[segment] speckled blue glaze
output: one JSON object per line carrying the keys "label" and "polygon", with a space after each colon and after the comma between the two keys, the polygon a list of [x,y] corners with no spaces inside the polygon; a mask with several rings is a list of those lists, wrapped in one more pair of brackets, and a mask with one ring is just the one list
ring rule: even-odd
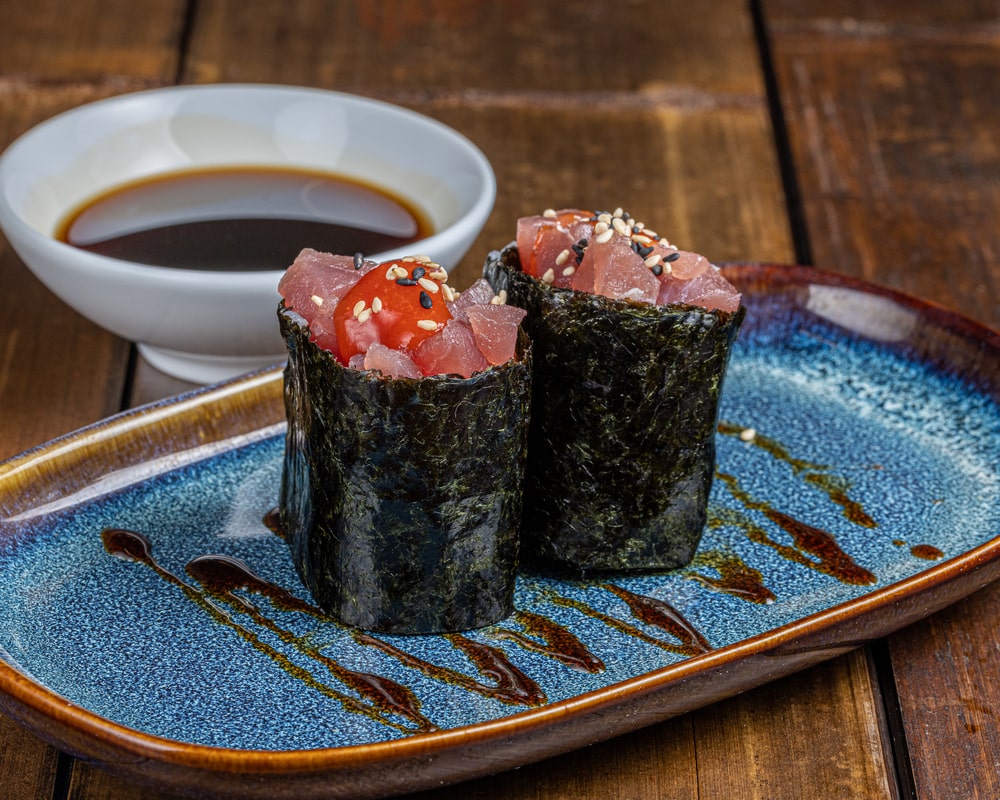
{"label": "speckled blue glaze", "polygon": [[[927,554],[948,559],[1000,535],[1000,409],[992,398],[918,360],[868,326],[863,337],[826,313],[758,318],[741,336],[727,377],[718,442],[718,473],[710,503],[710,522],[693,565],[672,572],[580,582],[527,574],[518,579],[516,606],[557,623],[575,636],[604,668],[587,671],[526,648],[503,633],[523,631],[523,616],[465,635],[500,651],[554,703],[646,673],[697,653],[682,637],[639,618],[613,587],[669,604],[713,648],[725,647],[908,577],[931,566]],[[530,706],[498,698],[452,637],[379,637],[420,660],[464,674],[486,687],[478,692],[412,667],[332,622],[245,591],[239,594],[254,606],[239,610],[222,604],[184,573],[190,559],[210,553],[240,558],[256,575],[308,602],[283,542],[262,521],[277,500],[283,439],[271,428],[194,463],[172,464],[114,492],[13,521],[17,531],[0,541],[0,656],[33,680],[101,716],[143,732],[184,742],[244,749],[287,750],[383,741],[410,735],[414,721],[401,715],[357,713],[358,693],[334,675],[324,657],[349,670],[375,674],[409,687],[421,703],[420,713],[438,728],[453,728],[517,713]],[[113,557],[101,543],[105,527],[131,529],[148,538],[157,567]],[[824,534],[845,558],[829,570],[779,523],[789,519]],[[729,565],[758,571],[749,594],[740,594],[722,572]]]}

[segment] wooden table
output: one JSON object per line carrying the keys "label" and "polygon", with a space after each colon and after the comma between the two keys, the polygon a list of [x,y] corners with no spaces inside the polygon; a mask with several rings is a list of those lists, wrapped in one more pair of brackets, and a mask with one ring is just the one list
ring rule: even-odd
{"label": "wooden table", "polygon": [[[321,0],[75,0],[2,1],[0,14],[0,145],[56,112],[99,97],[174,83],[250,81],[302,84],[349,91],[406,105],[452,125],[478,143],[493,163],[500,183],[495,211],[453,284],[470,283],[487,248],[510,239],[514,218],[546,207],[623,205],[682,243],[715,259],[799,262],[852,274],[935,300],[996,328],[1000,322],[1000,23],[994,3],[832,0],[556,2],[552,0],[401,0],[325,2]],[[781,681],[631,735],[496,777],[422,794],[420,798],[768,798],[1000,798],[999,585],[993,585],[951,608],[888,638]],[[76,315],[44,289],[0,239],[0,458],[130,406],[175,393],[187,387],[152,370],[123,342]],[[0,796],[8,800],[121,800],[165,798],[72,760],[0,717]]]}

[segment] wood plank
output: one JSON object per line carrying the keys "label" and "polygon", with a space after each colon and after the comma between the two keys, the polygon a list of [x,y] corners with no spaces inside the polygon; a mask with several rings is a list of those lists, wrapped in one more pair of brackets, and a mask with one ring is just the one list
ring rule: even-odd
{"label": "wood plank", "polygon": [[185,21],[186,3],[182,0],[145,0],[141,3],[113,2],[102,0],[75,0],[71,4],[59,0],[37,0],[29,4],[18,4],[5,9],[0,37],[0,85],[29,79],[32,83],[58,81],[81,82],[108,81],[118,85],[120,91],[172,81],[176,74],[180,49],[178,45]]}
{"label": "wood plank", "polygon": [[[798,800],[805,797],[851,800],[857,798],[895,800],[897,793],[883,732],[882,709],[875,678],[871,675],[865,650],[859,649],[840,658],[699,713],[695,720],[700,773],[704,753],[727,767],[709,770],[700,783],[700,797],[729,797],[747,800]],[[845,735],[823,732],[821,719],[829,729],[841,730]],[[744,731],[743,735],[735,736],[732,731]]]}
{"label": "wood plank", "polygon": [[57,751],[24,731],[12,720],[0,715],[0,786],[5,800],[36,800],[40,798],[53,796],[58,756]]}
{"label": "wood plank", "polygon": [[995,583],[966,600],[890,638],[889,645],[916,787],[920,798],[961,798],[983,800],[1000,797],[1000,695],[997,689],[997,667],[1000,662],[1000,649],[995,622],[1000,616],[1000,584]]}
{"label": "wood plank", "polygon": [[[892,2],[873,7],[843,0],[835,3],[766,2],[769,31],[803,197],[810,241],[817,262],[927,297],[999,328],[1000,253],[1000,149],[994,132],[1000,128],[1000,35],[994,6],[970,1],[932,5]],[[1000,752],[1000,688],[995,679],[998,651],[995,623],[1000,593],[995,584],[954,607],[890,638],[889,649],[915,790],[918,798],[999,796]]]}
{"label": "wood plank", "polygon": [[858,35],[833,35],[817,25],[778,23],[771,32],[784,112],[787,117],[815,263],[933,298],[995,327],[1000,326],[1000,276],[996,268],[1000,231],[994,223],[1000,212],[1000,143],[992,132],[1000,129],[1000,105],[982,100],[1000,94],[1000,38],[984,42],[981,35],[964,37],[959,29],[941,28],[911,36],[883,23],[877,28],[860,27]]}
{"label": "wood plank", "polygon": [[[387,0],[378,3],[270,0],[253,4],[253,13],[244,13],[240,0],[208,0],[199,3],[185,73],[185,82],[262,81],[312,85],[374,95],[428,95],[457,92],[464,98],[494,93],[521,95],[528,103],[536,92],[552,92],[535,100],[556,102],[567,93],[654,95],[660,91],[700,98],[707,92],[760,95],[761,85],[749,17],[743,3],[621,3],[612,10],[600,3],[574,4],[518,0],[485,4],[472,0]],[[642,54],[639,59],[623,58],[625,53]]]}

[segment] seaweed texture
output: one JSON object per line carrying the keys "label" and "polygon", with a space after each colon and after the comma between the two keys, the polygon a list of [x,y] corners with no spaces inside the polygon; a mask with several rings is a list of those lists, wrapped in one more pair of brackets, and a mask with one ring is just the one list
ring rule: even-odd
{"label": "seaweed texture", "polygon": [[654,306],[553,287],[523,273],[515,244],[489,254],[483,273],[495,291],[506,288],[509,302],[529,311],[523,326],[534,343],[533,400],[522,526],[522,548],[526,559],[576,573],[665,569],[682,566],[692,559],[704,529],[715,464],[715,438],[720,394],[732,344],[745,314],[743,307],[731,314],[684,305]]}
{"label": "seaweed texture", "polygon": [[516,359],[466,378],[438,375],[419,379],[392,378],[344,367],[310,340],[304,320],[281,305],[278,316],[289,354],[285,375],[285,401],[288,424],[280,504],[281,521],[298,572],[320,607],[348,625],[381,632],[411,634],[463,630],[489,624],[510,614],[518,559],[518,541],[530,401],[530,346],[522,333]]}

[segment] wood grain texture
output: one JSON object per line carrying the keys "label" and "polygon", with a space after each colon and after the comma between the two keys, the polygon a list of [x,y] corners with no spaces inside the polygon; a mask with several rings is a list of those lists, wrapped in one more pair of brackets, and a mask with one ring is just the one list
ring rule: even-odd
{"label": "wood grain texture", "polygon": [[980,100],[1000,95],[1000,38],[965,33],[966,27],[923,29],[917,35],[889,26],[881,16],[875,29],[859,22],[856,33],[829,34],[816,25],[777,23],[771,31],[775,61],[815,263],[926,296],[995,327],[1000,325],[1000,283],[995,266],[1000,246],[1000,142],[992,133],[1000,128],[1000,106]]}
{"label": "wood grain texture", "polygon": [[58,756],[57,751],[25,732],[14,721],[0,715],[0,795],[6,800],[35,800],[52,796],[54,787]]}
{"label": "wood grain texture", "polygon": [[1000,585],[994,584],[962,602],[890,638],[889,645],[918,798],[964,798],[968,800],[983,800],[1000,797],[1000,696],[997,689],[997,669],[1000,662],[1000,646],[994,621],[1000,617]]}
{"label": "wood grain texture", "polygon": [[[838,659],[696,714],[694,719],[700,767],[702,754],[707,753],[728,768],[706,771],[700,785],[700,797],[719,798],[727,797],[760,800],[797,800],[804,797],[821,797],[827,800],[895,800],[897,793],[889,763],[890,756],[883,741],[880,700],[863,650],[856,650]],[[733,736],[733,730],[744,731],[742,736]]]}
{"label": "wood grain texture", "polygon": [[266,0],[255,3],[253,14],[243,13],[240,0],[206,0],[199,2],[184,81],[259,81],[300,83],[374,95],[457,93],[462,97],[498,93],[526,100],[559,101],[563,93],[626,95],[660,90],[712,104],[717,94],[749,94],[759,99],[762,87],[749,16],[743,2],[696,3],[623,1],[610,8],[604,3],[563,3],[516,0],[484,4],[476,0],[387,0],[380,3]]}
{"label": "wood grain texture", "polygon": [[[842,0],[832,3],[766,2],[766,15],[812,250],[818,264],[859,274],[933,300],[995,327],[1000,327],[998,255],[1000,251],[1000,145],[995,133],[1000,127],[1000,106],[990,98],[1000,97],[1000,22],[995,4],[968,2],[937,4],[893,2],[874,6]],[[995,585],[889,639],[889,649],[909,763],[917,798],[983,798],[1000,796],[1000,728],[996,716],[1000,701],[996,672],[1000,662],[995,623],[1000,595]]]}
{"label": "wood grain texture", "polygon": [[178,46],[185,19],[186,3],[182,0],[147,0],[142,3],[98,0],[37,0],[30,3],[6,3],[3,12],[3,23],[0,27],[0,92],[9,84],[27,80],[33,83],[60,82],[107,82],[125,89],[173,81],[181,51]]}

